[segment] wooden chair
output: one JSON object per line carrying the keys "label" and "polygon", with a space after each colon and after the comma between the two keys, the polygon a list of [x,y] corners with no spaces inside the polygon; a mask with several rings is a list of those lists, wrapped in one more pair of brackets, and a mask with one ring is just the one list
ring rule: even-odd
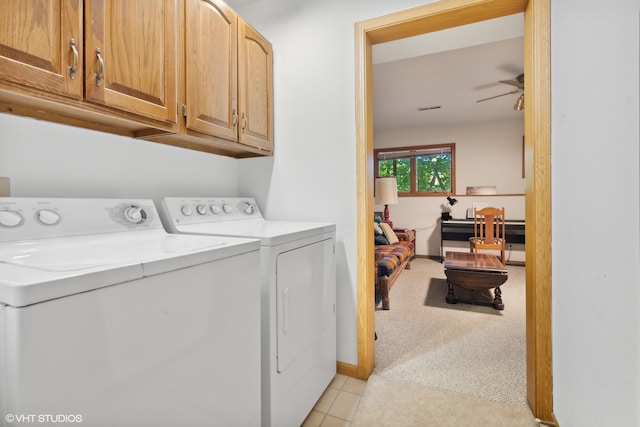
{"label": "wooden chair", "polygon": [[470,244],[470,253],[476,253],[480,250],[488,249],[500,251],[501,261],[505,265],[505,225],[504,208],[485,207],[479,210],[474,209],[474,237],[469,238]]}

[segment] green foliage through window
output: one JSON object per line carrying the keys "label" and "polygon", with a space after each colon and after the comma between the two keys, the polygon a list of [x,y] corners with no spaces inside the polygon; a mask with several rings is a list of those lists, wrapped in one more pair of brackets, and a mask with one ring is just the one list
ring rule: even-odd
{"label": "green foliage through window", "polygon": [[439,195],[446,193],[454,192],[455,185],[454,166],[455,144],[445,144],[441,145],[393,148],[375,150],[376,168],[376,176],[396,176],[399,194],[404,193],[408,195]]}
{"label": "green foliage through window", "polygon": [[397,186],[399,192],[409,192],[411,187],[410,174],[410,158],[399,158],[401,159],[383,160],[379,161],[379,172],[378,176],[382,177],[389,176],[396,176]]}
{"label": "green foliage through window", "polygon": [[451,154],[437,154],[439,155],[423,156],[416,157],[417,192],[423,192],[427,191],[436,192],[451,191]]}

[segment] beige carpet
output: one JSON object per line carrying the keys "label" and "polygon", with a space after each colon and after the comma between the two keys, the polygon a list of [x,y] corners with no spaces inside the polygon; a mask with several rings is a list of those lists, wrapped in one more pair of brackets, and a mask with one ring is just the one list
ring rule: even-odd
{"label": "beige carpet", "polygon": [[375,314],[376,330],[378,338],[376,342],[376,364],[373,373],[381,377],[412,382],[430,387],[495,401],[527,405],[526,396],[525,268],[520,266],[508,266],[509,278],[501,288],[505,309],[501,311],[489,307],[458,303],[454,305],[445,303],[447,285],[443,264],[432,259],[417,259],[412,262],[411,270],[404,271],[390,292],[390,311],[377,309]]}
{"label": "beige carpet", "polygon": [[369,379],[362,397],[349,427],[394,427],[523,427],[532,427],[537,426],[529,409],[523,405],[494,402],[430,388],[410,382],[383,378],[373,374]]}
{"label": "beige carpet", "polygon": [[412,260],[411,270],[404,271],[390,292],[390,311],[376,309],[375,318],[378,339],[376,343],[376,364],[350,426],[498,426],[503,427],[536,426],[526,399],[525,267],[508,266],[509,278],[501,288],[505,309],[501,311],[489,307],[458,303],[454,305],[445,303],[447,285],[443,265],[438,261],[427,259]]}

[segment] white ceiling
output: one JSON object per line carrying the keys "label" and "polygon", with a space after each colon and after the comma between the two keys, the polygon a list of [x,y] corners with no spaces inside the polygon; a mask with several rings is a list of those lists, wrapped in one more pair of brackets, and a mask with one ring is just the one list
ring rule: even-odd
{"label": "white ceiling", "polygon": [[[499,82],[501,80],[512,80],[523,71],[523,14],[517,14],[506,17],[373,46],[373,74],[374,126],[376,130],[444,125],[497,120],[522,117],[523,112],[514,110],[513,106],[520,93],[508,95],[478,103],[477,100],[509,92],[516,88]],[[441,106],[442,108],[418,112],[419,107]]]}

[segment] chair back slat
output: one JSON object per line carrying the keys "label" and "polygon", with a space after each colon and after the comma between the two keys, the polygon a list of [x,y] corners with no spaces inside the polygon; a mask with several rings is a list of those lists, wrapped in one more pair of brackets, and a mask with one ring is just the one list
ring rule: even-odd
{"label": "chair back slat", "polygon": [[502,262],[504,263],[505,233],[505,223],[504,208],[487,207],[480,209],[474,208],[474,238],[471,239],[471,251],[476,252],[480,249],[497,249],[501,251]]}

